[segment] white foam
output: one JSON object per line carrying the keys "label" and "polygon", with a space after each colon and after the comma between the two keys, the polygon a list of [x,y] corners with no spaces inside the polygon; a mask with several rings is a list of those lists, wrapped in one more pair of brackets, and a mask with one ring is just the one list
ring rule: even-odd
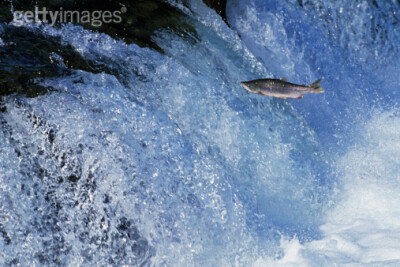
{"label": "white foam", "polygon": [[324,223],[320,228],[323,236],[320,240],[316,240],[300,245],[297,239],[288,240],[283,238],[280,246],[284,252],[284,257],[277,259],[263,259],[256,262],[255,266],[261,266],[259,262],[277,266],[281,265],[290,266],[327,266],[339,264],[384,266],[389,265],[398,266],[400,262],[400,174],[399,170],[400,162],[400,117],[390,113],[379,113],[365,126],[360,128],[361,136],[358,142],[337,163],[338,170],[343,173],[342,180],[343,185],[336,205],[327,215]]}

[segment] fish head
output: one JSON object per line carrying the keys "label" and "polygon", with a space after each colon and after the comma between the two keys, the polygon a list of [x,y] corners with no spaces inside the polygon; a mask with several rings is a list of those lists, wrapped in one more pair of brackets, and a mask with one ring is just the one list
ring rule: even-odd
{"label": "fish head", "polygon": [[241,85],[247,90],[253,93],[257,93],[259,90],[259,89],[256,83],[252,81],[248,81],[250,82],[241,82]]}

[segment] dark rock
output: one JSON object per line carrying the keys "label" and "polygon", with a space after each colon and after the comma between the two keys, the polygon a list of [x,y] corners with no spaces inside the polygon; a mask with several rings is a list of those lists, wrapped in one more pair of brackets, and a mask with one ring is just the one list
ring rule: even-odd
{"label": "dark rock", "polygon": [[227,25],[229,25],[226,16],[226,0],[203,0],[205,4],[216,11],[222,18]]}

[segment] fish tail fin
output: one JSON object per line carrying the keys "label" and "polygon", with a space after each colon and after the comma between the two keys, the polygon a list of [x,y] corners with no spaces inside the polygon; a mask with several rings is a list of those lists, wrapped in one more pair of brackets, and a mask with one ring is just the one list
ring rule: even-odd
{"label": "fish tail fin", "polygon": [[320,79],[309,85],[309,87],[315,90],[313,91],[316,93],[321,93],[325,91],[321,88],[320,83],[322,79]]}

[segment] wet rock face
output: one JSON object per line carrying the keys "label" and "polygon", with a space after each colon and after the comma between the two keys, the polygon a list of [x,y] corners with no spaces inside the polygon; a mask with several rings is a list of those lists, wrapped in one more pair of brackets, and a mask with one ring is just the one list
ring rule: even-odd
{"label": "wet rock face", "polygon": [[[44,94],[52,89],[38,85],[41,79],[48,77],[55,77],[67,74],[72,70],[82,70],[94,73],[104,72],[114,74],[116,70],[111,70],[105,66],[81,57],[77,51],[63,44],[56,38],[45,36],[31,30],[6,24],[13,21],[12,8],[16,11],[34,11],[36,5],[40,11],[44,8],[49,11],[65,10],[94,12],[102,7],[111,12],[118,10],[123,11],[121,23],[104,23],[99,26],[94,26],[90,23],[81,23],[80,25],[95,32],[105,33],[118,40],[122,38],[126,44],[135,43],[142,47],[148,47],[163,53],[162,49],[152,40],[152,36],[161,29],[167,29],[177,33],[181,36],[196,36],[195,29],[187,23],[188,19],[181,11],[162,1],[156,0],[142,0],[131,2],[126,0],[117,2],[108,0],[96,1],[92,0],[76,1],[13,1],[13,8],[10,2],[1,0],[0,11],[0,54],[5,55],[0,58],[0,97],[15,93],[33,97]],[[59,22],[55,27],[60,27]]]}
{"label": "wet rock face", "polygon": [[[91,25],[94,23],[77,23],[73,21],[74,24],[79,24],[88,29],[104,33],[116,39],[122,39],[127,43],[135,43],[142,47],[150,47],[155,49],[159,49],[157,45],[151,40],[151,36],[159,29],[169,29],[193,34],[195,31],[190,25],[185,22],[185,16],[181,11],[165,2],[158,0],[144,0],[130,1],[126,0],[118,1],[104,0],[96,1],[92,0],[74,1],[54,1],[41,0],[37,1],[17,1],[13,3],[14,10],[23,10],[25,11],[34,10],[36,5],[41,11],[44,6],[49,11],[56,11],[61,9],[65,11],[80,11],[78,12],[88,11],[91,13],[95,11],[108,11],[112,12],[116,11],[120,12],[121,22],[119,19],[108,23],[101,23],[101,25]],[[11,6],[10,2],[4,2],[0,8],[0,21],[6,21],[8,22],[12,20],[12,15],[10,14]]]}
{"label": "wet rock face", "polygon": [[15,93],[19,94],[23,94],[29,97],[35,97],[47,92],[49,90],[37,84],[44,78],[49,77],[54,77],[69,73],[72,69],[78,69],[98,73],[100,69],[82,58],[71,46],[63,45],[58,38],[52,38],[24,28],[18,28],[13,26],[0,24],[4,31],[0,36],[2,39],[3,44],[0,48],[0,52],[2,56],[0,60],[0,96],[3,96]]}

